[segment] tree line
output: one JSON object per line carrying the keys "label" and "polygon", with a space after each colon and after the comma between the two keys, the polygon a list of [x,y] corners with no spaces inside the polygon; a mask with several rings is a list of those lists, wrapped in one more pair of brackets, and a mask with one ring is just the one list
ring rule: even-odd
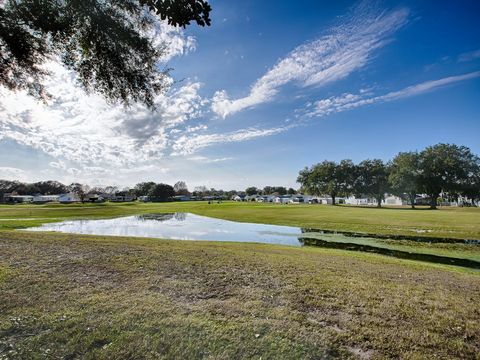
{"label": "tree line", "polygon": [[417,194],[426,194],[430,200],[430,208],[436,209],[440,195],[453,200],[462,196],[469,199],[473,205],[480,200],[480,158],[467,147],[441,143],[426,148],[422,151],[400,152],[392,160],[385,163],[379,159],[368,159],[356,164],[347,159],[336,162],[327,160],[303,169],[299,173],[297,180],[302,185],[302,190],[313,195],[329,195],[334,205],[337,197],[358,196],[365,195],[376,199],[377,206],[381,206],[385,193],[391,193],[408,200],[413,209]]}
{"label": "tree line", "polygon": [[31,195],[35,194],[54,195],[58,195],[68,193],[72,193],[76,195],[81,202],[85,201],[92,195],[132,196],[133,197],[147,196],[151,199],[157,201],[167,201],[176,195],[183,193],[181,188],[178,187],[178,183],[186,184],[183,182],[177,182],[177,192],[172,185],[162,183],[148,182],[137,183],[133,188],[126,187],[121,189],[115,186],[111,186],[99,187],[101,186],[91,187],[86,184],[74,183],[67,185],[57,181],[43,181],[32,183],[26,183],[18,181],[0,180],[0,198],[3,198],[3,195],[9,193],[16,193],[19,195]]}

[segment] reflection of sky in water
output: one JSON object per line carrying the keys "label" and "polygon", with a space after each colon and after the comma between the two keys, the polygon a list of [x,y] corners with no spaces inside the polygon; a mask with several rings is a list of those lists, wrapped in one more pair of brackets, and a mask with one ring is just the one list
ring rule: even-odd
{"label": "reflection of sky in water", "polygon": [[201,240],[224,241],[269,243],[292,245],[301,245],[297,237],[301,235],[301,228],[294,227],[235,222],[201,216],[188,213],[176,213],[174,214],[154,214],[97,220],[76,220],[45,224],[39,227],[28,229],[32,231],[54,231],[68,233],[99,235],[147,237],[182,240]]}

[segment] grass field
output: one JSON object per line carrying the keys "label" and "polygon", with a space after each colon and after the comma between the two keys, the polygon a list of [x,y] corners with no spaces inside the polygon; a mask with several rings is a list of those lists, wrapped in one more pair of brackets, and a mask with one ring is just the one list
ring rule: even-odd
{"label": "grass field", "polygon": [[478,272],[453,267],[425,264],[368,254],[325,249],[288,247],[254,244],[188,242],[119,238],[104,238],[58,234],[30,234],[0,231],[0,354],[7,358],[150,358],[267,359],[378,358],[476,358],[480,350],[480,312],[477,305],[480,300],[480,284]]}
{"label": "grass field", "polygon": [[[22,232],[13,229],[69,218],[98,218],[143,213],[183,211],[233,220],[260,222],[337,230],[387,234],[418,234],[418,230],[432,230],[421,235],[445,237],[480,239],[480,211],[476,209],[442,209],[437,211],[397,209],[368,209],[343,207],[258,204],[239,204],[172,203],[168,204],[121,204],[57,206],[0,206],[0,358],[38,359],[42,358],[89,359],[125,358],[176,359],[304,359],[353,358],[367,359],[402,358],[416,359],[453,358],[480,359],[480,274],[477,270],[398,259],[374,254],[308,247],[302,248],[242,243],[217,243]],[[458,244],[432,244],[436,252],[442,245],[447,252],[464,251]],[[404,246],[425,246],[401,242]]]}

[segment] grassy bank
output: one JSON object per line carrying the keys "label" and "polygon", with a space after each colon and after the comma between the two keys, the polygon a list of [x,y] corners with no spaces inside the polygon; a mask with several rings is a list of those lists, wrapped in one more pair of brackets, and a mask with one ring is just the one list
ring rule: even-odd
{"label": "grassy bank", "polygon": [[44,222],[73,218],[95,218],[157,212],[189,212],[231,220],[294,226],[340,231],[360,232],[377,234],[437,237],[464,239],[480,239],[480,208],[459,208],[449,207],[433,211],[425,209],[412,210],[408,208],[371,208],[319,205],[289,205],[227,202],[220,204],[210,204],[203,202],[186,202],[184,203],[142,203],[67,205],[30,205],[0,206],[0,229],[10,229],[37,225]]}
{"label": "grassy bank", "polygon": [[253,359],[390,358],[475,358],[480,350],[480,313],[476,305],[480,300],[480,284],[478,272],[452,267],[419,263],[375,255],[334,250],[250,244],[214,243],[78,236],[62,234],[27,234],[8,231],[0,234],[0,356],[20,358],[166,358]]}

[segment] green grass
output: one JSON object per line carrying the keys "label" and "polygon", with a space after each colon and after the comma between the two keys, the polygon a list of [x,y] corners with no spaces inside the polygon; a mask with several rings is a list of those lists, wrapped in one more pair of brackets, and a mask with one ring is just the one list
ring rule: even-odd
{"label": "green grass", "polygon": [[[478,271],[448,266],[396,259],[379,255],[330,249],[290,247],[252,244],[169,241],[154,239],[107,237],[17,231],[26,227],[67,219],[115,217],[134,214],[182,211],[231,220],[375,234],[442,237],[456,239],[480,239],[480,210],[469,208],[444,208],[436,211],[401,209],[379,209],[338,206],[235,203],[210,204],[194,203],[140,204],[30,205],[0,206],[0,359],[81,358],[91,359],[128,358],[286,359],[359,358],[478,358],[480,339],[480,312],[476,305],[480,300],[480,275]],[[479,260],[479,246],[454,243],[434,244],[371,238],[349,238],[343,240],[391,249]]]}
{"label": "green grass", "polygon": [[0,231],[0,358],[38,359],[45,358],[125,359],[130,358],[163,359],[247,359],[402,358],[415,359],[478,358],[480,339],[480,279],[478,271],[402,260],[372,254],[317,248],[300,248],[257,244],[196,242]]}

